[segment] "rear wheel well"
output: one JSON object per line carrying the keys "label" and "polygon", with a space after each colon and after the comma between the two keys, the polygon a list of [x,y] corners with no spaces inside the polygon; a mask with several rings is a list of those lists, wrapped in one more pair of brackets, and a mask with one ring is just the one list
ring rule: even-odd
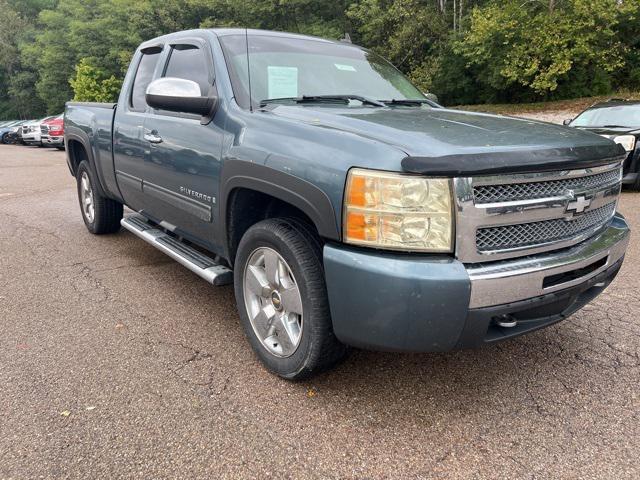
{"label": "rear wheel well", "polygon": [[83,160],[88,160],[87,153],[82,143],[76,140],[69,140],[68,145],[68,153],[72,170],[73,175],[75,176],[79,165]]}
{"label": "rear wheel well", "polygon": [[242,237],[251,226],[263,220],[271,218],[295,218],[309,226],[309,231],[322,243],[321,238],[312,220],[301,209],[270,195],[250,189],[238,188],[232,191],[229,196],[226,217],[228,254],[230,264],[233,265],[236,256],[237,248]]}

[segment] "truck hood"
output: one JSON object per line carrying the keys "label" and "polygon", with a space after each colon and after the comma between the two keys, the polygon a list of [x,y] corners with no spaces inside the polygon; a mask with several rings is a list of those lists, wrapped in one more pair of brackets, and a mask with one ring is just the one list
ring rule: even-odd
{"label": "truck hood", "polygon": [[395,146],[407,154],[401,166],[406,172],[440,175],[492,174],[507,171],[511,172],[549,170],[568,168],[584,168],[623,159],[625,153],[622,147],[603,137],[576,129],[532,120],[439,108],[398,107],[394,108],[351,108],[327,106],[299,106],[280,105],[270,110],[274,115],[320,127],[346,132]]}

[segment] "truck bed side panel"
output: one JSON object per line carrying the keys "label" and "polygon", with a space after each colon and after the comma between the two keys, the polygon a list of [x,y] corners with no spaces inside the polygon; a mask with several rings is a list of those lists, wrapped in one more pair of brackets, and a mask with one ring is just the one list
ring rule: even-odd
{"label": "truck bed side panel", "polygon": [[122,201],[116,181],[113,165],[113,152],[112,139],[113,121],[116,109],[116,104],[108,103],[90,103],[70,102],[66,104],[65,119],[65,131],[68,141],[75,140],[82,143],[89,156],[89,160],[97,175],[104,193],[111,198]]}

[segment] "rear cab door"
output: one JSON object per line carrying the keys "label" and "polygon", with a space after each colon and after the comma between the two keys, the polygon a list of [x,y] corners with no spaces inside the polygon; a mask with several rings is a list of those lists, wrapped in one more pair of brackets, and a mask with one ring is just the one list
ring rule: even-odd
{"label": "rear cab door", "polygon": [[131,66],[123,85],[122,92],[115,115],[113,129],[113,159],[118,188],[126,204],[131,208],[139,211],[143,209],[145,204],[142,183],[146,167],[145,160],[148,146],[144,139],[144,123],[146,116],[151,109],[147,105],[145,98],[146,89],[153,79],[160,73],[156,72],[161,68],[164,49],[164,43],[160,41],[150,44],[143,44],[132,59]]}

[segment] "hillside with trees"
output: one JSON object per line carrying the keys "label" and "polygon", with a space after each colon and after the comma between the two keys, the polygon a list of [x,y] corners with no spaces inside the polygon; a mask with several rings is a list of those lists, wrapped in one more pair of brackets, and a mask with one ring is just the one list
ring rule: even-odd
{"label": "hillside with trees", "polygon": [[338,39],[348,33],[354,42],[382,54],[410,77],[420,88],[437,94],[445,105],[497,102],[530,102],[607,94],[618,89],[640,89],[640,0],[236,0],[0,0],[0,118],[29,118],[62,111],[65,102],[71,99],[86,101],[110,101],[116,98],[131,56],[140,42],[162,34],[184,29],[234,26],[296,32]]}

